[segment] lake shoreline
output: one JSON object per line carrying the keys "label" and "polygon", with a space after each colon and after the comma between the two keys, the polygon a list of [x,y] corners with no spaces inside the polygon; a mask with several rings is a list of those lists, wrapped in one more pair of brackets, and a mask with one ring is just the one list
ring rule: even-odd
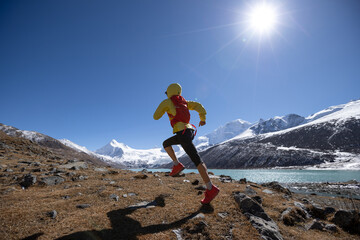
{"label": "lake shoreline", "polygon": [[[284,187],[288,188],[292,192],[307,195],[314,195],[330,197],[338,197],[360,199],[360,171],[346,170],[329,170],[325,172],[322,170],[304,170],[282,169],[245,169],[209,169],[212,178],[220,178],[225,176],[233,182],[237,182],[242,178],[247,180],[249,182],[260,184],[271,182],[277,182]],[[170,172],[170,169],[130,169],[136,172],[142,171],[155,172]],[[267,179],[267,181],[254,181],[253,174],[258,175],[264,175],[264,178],[258,178],[261,179]],[[322,181],[301,181],[298,179],[306,178],[311,179],[315,176],[319,179],[325,179]],[[197,173],[197,169],[187,169],[183,171],[186,174]],[[330,180],[332,179],[339,179],[338,181]],[[333,177],[337,175],[342,175],[335,178]],[[281,181],[281,179],[287,180],[289,181]],[[233,173],[241,173],[237,175]],[[331,178],[327,178],[328,174]],[[290,175],[292,178],[286,176]],[[250,172],[250,178],[248,177]]]}

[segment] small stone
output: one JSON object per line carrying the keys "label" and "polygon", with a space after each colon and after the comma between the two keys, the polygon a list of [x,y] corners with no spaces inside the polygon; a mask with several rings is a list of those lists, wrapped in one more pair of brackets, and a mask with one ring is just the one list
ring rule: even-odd
{"label": "small stone", "polygon": [[326,224],[325,227],[326,230],[333,232],[338,232],[338,230],[335,224]]}
{"label": "small stone", "polygon": [[195,179],[197,180],[195,180],[190,184],[194,185],[198,185],[199,184],[199,180]]}
{"label": "small stone", "polygon": [[128,193],[128,196],[131,197],[138,195],[135,193]]}
{"label": "small stone", "polygon": [[276,191],[284,193],[288,195],[292,195],[290,190],[286,188],[281,186],[279,183],[274,181],[275,182],[271,182],[262,184],[263,187],[267,187],[272,189]]}
{"label": "small stone", "polygon": [[261,191],[268,194],[273,194],[274,192],[268,189],[264,189],[264,190]]}
{"label": "small stone", "polygon": [[308,230],[313,229],[319,230],[323,230],[325,225],[323,225],[325,224],[317,220],[313,220],[313,222],[305,226],[307,227],[304,227]]}
{"label": "small stone", "polygon": [[324,211],[325,215],[331,214],[335,212],[336,211],[335,208],[331,207],[325,207]]}
{"label": "small stone", "polygon": [[135,179],[146,179],[148,176],[145,174],[142,174],[134,176]]}
{"label": "small stone", "polygon": [[256,191],[251,188],[250,185],[247,185],[245,189],[245,194],[250,195],[256,195],[257,194]]}
{"label": "small stone", "polygon": [[110,181],[109,184],[113,185],[113,184],[117,183],[114,181]]}
{"label": "small stone", "polygon": [[42,178],[42,181],[40,183],[44,185],[53,186],[51,185],[56,185],[60,184],[65,181],[65,179],[61,177],[56,176],[52,176],[50,177],[46,177]]}
{"label": "small stone", "polygon": [[242,184],[246,184],[247,182],[246,178],[243,178],[239,180],[239,183]]}
{"label": "small stone", "polygon": [[69,197],[71,196],[66,195],[66,196],[61,197],[66,200],[71,198]]}
{"label": "small stone", "polygon": [[181,228],[177,229],[171,231],[175,234],[177,240],[183,240],[182,234],[182,230],[180,229]]}
{"label": "small stone", "polygon": [[117,201],[119,201],[119,196],[115,194],[111,194],[110,197],[110,199]]}
{"label": "small stone", "polygon": [[145,201],[132,205],[131,205],[126,208],[146,208],[148,207],[150,203],[146,201]]}
{"label": "small stone", "polygon": [[82,209],[88,208],[92,205],[88,204],[79,204],[77,205],[76,206],[76,207]]}
{"label": "small stone", "polygon": [[99,172],[108,172],[108,170],[104,168],[94,168],[94,171]]}
{"label": "small stone", "polygon": [[191,181],[186,179],[184,180],[182,181],[188,183]]}
{"label": "small stone", "polygon": [[261,197],[257,195],[257,196],[250,197],[257,202],[257,203],[262,204],[263,201]]}
{"label": "small stone", "polygon": [[206,186],[202,185],[194,188],[197,190],[204,191],[207,189]]}
{"label": "small stone", "polygon": [[72,177],[76,175],[76,173],[72,172],[68,172],[67,174],[66,172],[66,176]]}
{"label": "small stone", "polygon": [[37,179],[35,175],[30,174],[26,174],[24,177],[23,183],[22,181],[20,184],[21,186],[25,188],[31,187],[30,186],[35,184],[37,181]]}
{"label": "small stone", "polygon": [[88,168],[88,164],[85,162],[73,162],[69,161],[68,163],[64,165],[60,165],[59,168],[63,168],[67,169],[76,170],[86,169]]}
{"label": "small stone", "polygon": [[11,169],[5,169],[4,172],[13,172],[13,170]]}
{"label": "small stone", "polygon": [[223,183],[228,183],[232,182],[232,178],[229,176],[224,175],[220,175],[220,176],[219,180]]}
{"label": "small stone", "polygon": [[225,212],[221,212],[217,214],[219,215],[217,216],[220,216],[222,218],[226,218],[227,217],[229,213]]}
{"label": "small stone", "polygon": [[205,219],[205,215],[202,213],[200,213],[198,214],[191,219],[200,219],[198,218],[202,219]]}
{"label": "small stone", "polygon": [[127,198],[129,196],[127,194],[123,194],[122,197]]}
{"label": "small stone", "polygon": [[47,216],[52,217],[50,218],[55,219],[57,216],[57,211],[55,210],[51,210],[53,211],[47,212]]}

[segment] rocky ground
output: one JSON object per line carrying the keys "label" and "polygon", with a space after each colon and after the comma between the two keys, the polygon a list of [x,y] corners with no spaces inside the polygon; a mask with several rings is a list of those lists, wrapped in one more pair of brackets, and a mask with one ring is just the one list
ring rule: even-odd
{"label": "rocky ground", "polygon": [[288,188],[293,192],[313,195],[330,196],[335,196],[347,198],[351,198],[360,200],[360,183],[354,180],[345,182],[329,183],[330,182],[324,183],[295,183],[281,184]]}
{"label": "rocky ground", "polygon": [[[356,239],[360,239],[359,222],[360,201],[356,199],[294,193],[274,182],[260,185],[245,180],[235,181],[226,176],[212,176],[214,184],[220,187],[221,191],[217,198],[209,205],[203,206],[199,203],[203,196],[204,188],[198,174],[188,174],[170,178],[167,173],[143,171],[139,173],[102,166],[76,159],[69,159],[28,142],[28,151],[25,146],[17,149],[16,139],[2,136],[0,151],[0,239],[175,239]],[[36,148],[38,152],[28,153]]]}

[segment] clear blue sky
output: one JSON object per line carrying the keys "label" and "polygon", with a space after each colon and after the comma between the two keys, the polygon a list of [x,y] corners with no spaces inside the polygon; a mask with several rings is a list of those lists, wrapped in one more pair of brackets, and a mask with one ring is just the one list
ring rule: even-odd
{"label": "clear blue sky", "polygon": [[[198,134],[203,135],[228,122],[240,118],[251,122],[292,113],[307,116],[329,106],[341,104],[360,97],[360,0],[331,0],[267,1],[277,7],[277,24],[272,32],[266,35],[261,35],[249,29],[244,19],[251,7],[257,1],[179,0],[160,0],[148,1],[138,0],[118,1],[86,0],[38,1],[18,0],[10,1],[2,0],[0,4],[0,122],[22,129],[38,131],[56,138],[66,138],[92,150],[99,149],[113,138],[135,148],[149,148],[161,145],[163,140],[173,134],[167,116],[158,121],[152,120],[153,113],[160,102],[166,97],[164,92],[170,83],[177,82],[183,86],[183,95],[186,99],[200,101],[208,111],[207,125],[199,129]],[[193,124],[198,122],[198,115],[193,111]]]}

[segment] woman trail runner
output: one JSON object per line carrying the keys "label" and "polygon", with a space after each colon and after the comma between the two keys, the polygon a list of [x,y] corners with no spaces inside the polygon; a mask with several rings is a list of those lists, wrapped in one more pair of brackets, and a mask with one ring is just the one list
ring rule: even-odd
{"label": "woman trail runner", "polygon": [[165,94],[169,97],[160,103],[153,116],[155,120],[159,119],[167,112],[169,117],[170,123],[173,128],[173,133],[176,134],[163,142],[163,147],[173,161],[174,164],[170,176],[175,176],[181,172],[185,168],[183,164],[179,162],[171,145],[176,145],[180,144],[193,162],[197,168],[202,178],[206,185],[207,189],[205,192],[205,197],[201,201],[202,204],[208,204],[216,197],[219,192],[219,188],[213,185],[209,177],[205,163],[201,159],[192,141],[194,138],[196,133],[193,125],[189,123],[190,119],[190,115],[189,110],[194,110],[198,112],[200,117],[200,121],[199,126],[202,126],[206,124],[206,111],[200,103],[192,101],[186,101],[181,95],[182,90],[180,85],[176,83],[169,85]]}

